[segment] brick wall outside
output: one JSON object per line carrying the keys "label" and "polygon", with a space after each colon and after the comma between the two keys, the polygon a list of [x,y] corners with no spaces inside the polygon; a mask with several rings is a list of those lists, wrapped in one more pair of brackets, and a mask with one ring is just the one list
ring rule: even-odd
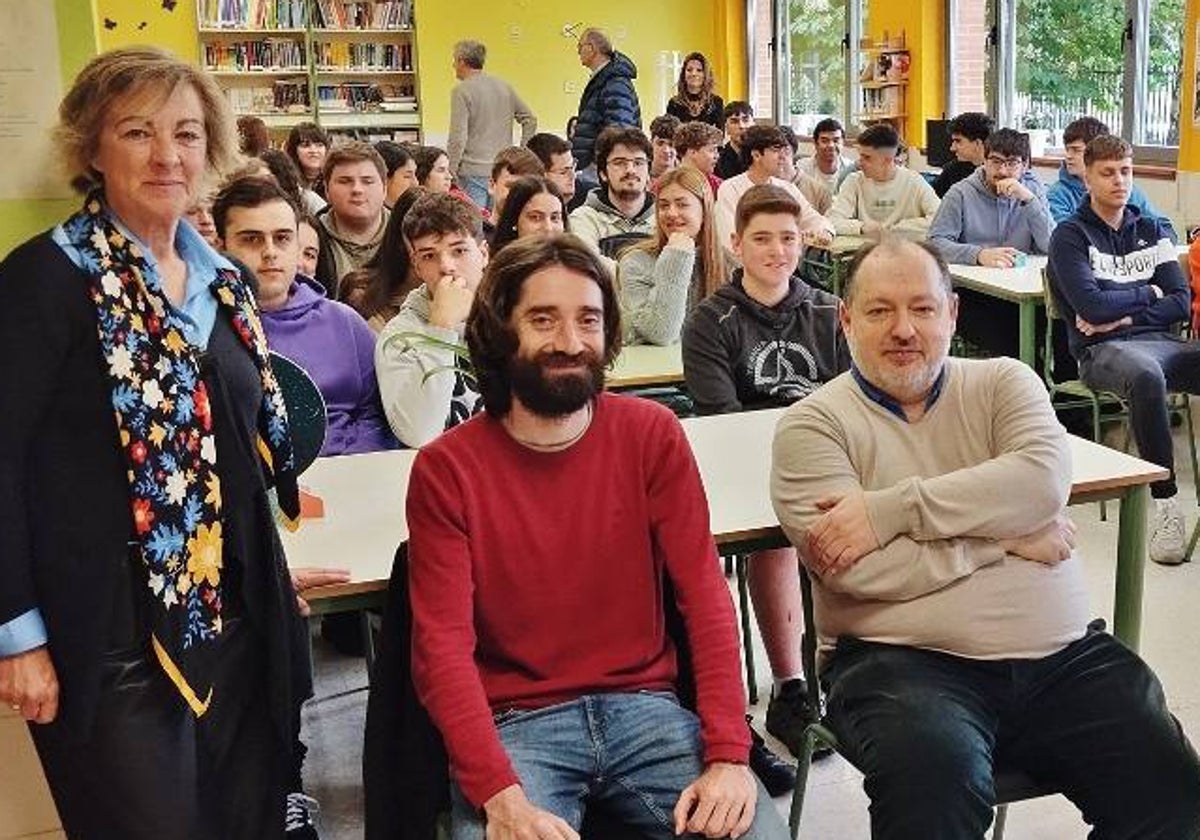
{"label": "brick wall outside", "polygon": [[951,71],[955,77],[956,100],[954,104],[954,113],[967,111],[986,111],[985,82],[987,59],[985,46],[988,29],[986,22],[986,0],[959,0],[955,24],[956,46]]}

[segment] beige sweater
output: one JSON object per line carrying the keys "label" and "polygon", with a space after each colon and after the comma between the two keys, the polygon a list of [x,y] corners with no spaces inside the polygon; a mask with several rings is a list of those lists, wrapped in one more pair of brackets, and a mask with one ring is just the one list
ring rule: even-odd
{"label": "beige sweater", "polygon": [[499,151],[513,144],[513,121],[521,125],[520,145],[524,146],[537,129],[536,117],[508,83],[485,72],[479,72],[465,79],[455,86],[451,94],[450,129],[446,148],[451,173],[460,178],[467,176],[485,177],[490,175],[494,158]]}
{"label": "beige sweater", "polygon": [[882,183],[871,180],[861,171],[852,172],[844,179],[833,201],[828,217],[839,235],[860,235],[864,220],[873,220],[888,230],[923,240],[940,205],[940,199],[921,175],[909,169],[897,168],[893,179]]}
{"label": "beige sweater", "polygon": [[1050,406],[1044,387],[1032,370],[1013,359],[970,360],[950,358],[941,394],[921,420],[908,424],[866,396],[848,372],[789,409],[777,425],[770,487],[776,512],[789,539],[803,548],[806,528],[817,518],[816,500],[859,489],[865,491],[870,522],[881,546],[842,574],[814,580],[815,618],[824,651],[843,635],[890,644],[913,646],[981,659],[1044,657],[1083,636],[1088,618],[1088,598],[1078,557],[1052,567],[1004,553],[997,540],[1029,534],[1047,524],[1062,510],[1069,494],[1072,470],[1067,439]]}

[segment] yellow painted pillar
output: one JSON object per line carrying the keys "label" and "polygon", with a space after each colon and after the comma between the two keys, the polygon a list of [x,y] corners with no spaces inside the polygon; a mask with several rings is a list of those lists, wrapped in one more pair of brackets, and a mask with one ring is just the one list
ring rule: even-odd
{"label": "yellow painted pillar", "polygon": [[907,117],[902,134],[910,145],[925,146],[925,120],[941,118],[945,108],[945,29],[947,25],[944,0],[910,0],[896,3],[872,3],[869,11],[866,32],[873,43],[882,40],[885,32],[893,38],[901,31],[905,32],[907,46],[910,52],[911,64],[906,106]]}
{"label": "yellow painted pillar", "polygon": [[1200,23],[1200,0],[1187,0],[1183,41],[1183,71],[1180,122],[1180,141],[1178,161],[1178,169],[1182,172],[1200,172],[1200,128],[1195,123],[1197,113],[1195,103],[1197,94],[1196,85],[1197,57],[1197,27]]}
{"label": "yellow painted pillar", "polygon": [[711,58],[719,92],[726,102],[733,100],[746,100],[748,96],[746,33],[746,0],[715,0],[715,41],[717,48]]}

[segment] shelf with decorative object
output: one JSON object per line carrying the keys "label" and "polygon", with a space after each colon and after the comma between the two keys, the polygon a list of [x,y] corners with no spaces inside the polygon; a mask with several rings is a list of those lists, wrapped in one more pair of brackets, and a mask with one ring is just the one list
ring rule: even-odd
{"label": "shelf with decorative object", "polygon": [[903,139],[904,131],[904,122],[907,118],[907,97],[911,67],[911,54],[906,45],[906,37],[903,31],[891,38],[885,30],[882,38],[875,42],[865,39],[859,48],[864,60],[858,73],[859,109],[854,118],[861,123],[891,123]]}

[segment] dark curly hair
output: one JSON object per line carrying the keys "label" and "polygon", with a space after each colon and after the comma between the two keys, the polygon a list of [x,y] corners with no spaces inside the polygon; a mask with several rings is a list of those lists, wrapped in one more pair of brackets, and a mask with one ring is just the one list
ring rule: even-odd
{"label": "dark curly hair", "polygon": [[547,267],[557,265],[590,277],[599,287],[603,302],[604,344],[603,365],[609,366],[621,350],[620,312],[612,276],[593,251],[576,235],[564,233],[549,237],[532,237],[511,243],[491,260],[479,287],[465,328],[465,335],[478,387],[488,414],[497,418],[505,417],[511,409],[512,393],[508,367],[520,344],[510,318],[521,297],[525,281],[533,274]]}

